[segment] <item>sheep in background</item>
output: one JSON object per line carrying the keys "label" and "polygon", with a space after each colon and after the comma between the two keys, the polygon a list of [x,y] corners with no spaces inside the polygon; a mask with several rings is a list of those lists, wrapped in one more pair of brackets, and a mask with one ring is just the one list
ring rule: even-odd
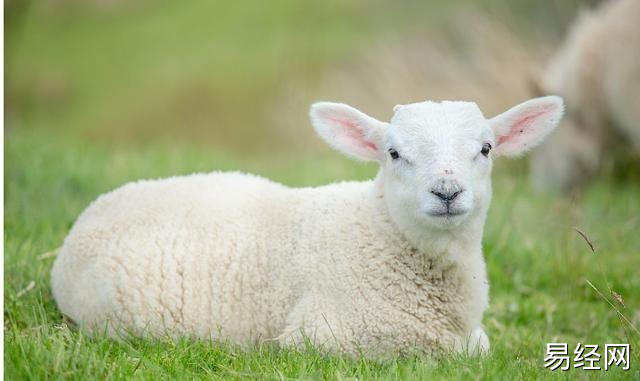
{"label": "sheep in background", "polygon": [[52,291],[60,310],[89,331],[181,336],[229,340],[240,345],[275,339],[283,345],[297,345],[307,338],[329,350],[376,357],[421,350],[431,353],[440,349],[474,353],[486,351],[490,345],[480,323],[488,302],[488,285],[481,245],[483,228],[492,193],[490,175],[494,156],[516,156],[540,142],[558,123],[564,108],[559,97],[531,99],[487,121],[473,102],[424,102],[395,107],[391,123],[380,122],[345,104],[314,103],[310,117],[318,134],[334,148],[356,159],[379,162],[381,168],[375,179],[363,182],[343,182],[315,188],[289,188],[259,177],[237,173],[213,173],[131,183],[98,198],[79,217],[64,243],[52,270]]}
{"label": "sheep in background", "polygon": [[552,59],[539,84],[537,93],[550,93],[562,95],[567,105],[567,117],[560,128],[540,147],[533,152],[530,160],[532,184],[538,189],[566,191],[586,181],[596,173],[605,159],[612,156],[617,148],[629,143],[634,151],[640,153],[640,0],[618,0],[605,2],[598,9],[582,14],[571,30],[564,44]]}

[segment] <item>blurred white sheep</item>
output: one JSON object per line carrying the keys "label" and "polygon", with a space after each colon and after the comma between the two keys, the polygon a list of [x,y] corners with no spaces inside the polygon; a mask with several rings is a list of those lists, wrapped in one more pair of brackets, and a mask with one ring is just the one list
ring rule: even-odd
{"label": "blurred white sheep", "polygon": [[640,0],[619,0],[606,2],[594,10],[582,13],[571,30],[566,40],[550,62],[537,86],[537,92],[559,94],[566,100],[567,115],[562,124],[546,143],[533,152],[530,163],[532,183],[537,189],[566,191],[585,182],[596,173],[606,159],[612,157],[617,148],[625,144],[630,144],[635,152],[640,152]]}

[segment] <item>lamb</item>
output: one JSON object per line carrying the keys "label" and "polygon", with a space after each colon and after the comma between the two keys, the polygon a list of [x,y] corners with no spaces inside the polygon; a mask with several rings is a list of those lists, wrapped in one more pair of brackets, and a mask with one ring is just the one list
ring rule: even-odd
{"label": "lamb", "polygon": [[494,157],[518,155],[537,144],[555,127],[563,112],[563,100],[555,95],[528,100],[491,119],[485,119],[475,102],[425,102],[396,106],[390,123],[381,122],[345,104],[323,102],[312,105],[310,115],[317,133],[333,148],[356,159],[379,162],[380,170],[374,179],[362,182],[342,182],[314,188],[290,188],[253,175],[217,172],[130,183],[97,199],[79,217],[64,242],[52,270],[52,292],[61,311],[89,332],[106,332],[118,338],[121,334],[186,336],[227,341],[243,345],[274,341],[284,346],[296,346],[307,340],[328,351],[371,357],[386,357],[415,351],[485,353],[490,344],[480,322],[488,303],[488,285],[481,245],[483,227],[492,192],[490,174]]}
{"label": "lamb", "polygon": [[640,0],[618,0],[604,2],[598,9],[582,14],[571,30],[563,45],[552,59],[542,77],[534,87],[536,94],[553,93],[563,96],[566,101],[568,110],[563,127],[553,134],[547,142],[532,153],[530,164],[531,168],[531,180],[534,187],[541,190],[568,191],[583,184],[596,174],[603,163],[613,157],[618,148],[623,147],[640,154],[640,22]]}

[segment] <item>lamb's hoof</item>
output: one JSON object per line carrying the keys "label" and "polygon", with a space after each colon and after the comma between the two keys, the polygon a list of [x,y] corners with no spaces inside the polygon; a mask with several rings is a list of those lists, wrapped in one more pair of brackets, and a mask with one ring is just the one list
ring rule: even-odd
{"label": "lamb's hoof", "polygon": [[469,355],[484,355],[488,354],[490,345],[488,337],[482,328],[478,328],[474,331],[473,331],[470,337],[468,345]]}
{"label": "lamb's hoof", "polygon": [[477,328],[469,334],[469,336],[461,338],[455,342],[455,347],[454,347],[457,352],[465,354],[471,356],[475,356],[484,355],[488,354],[489,348],[490,346],[488,337],[482,328]]}

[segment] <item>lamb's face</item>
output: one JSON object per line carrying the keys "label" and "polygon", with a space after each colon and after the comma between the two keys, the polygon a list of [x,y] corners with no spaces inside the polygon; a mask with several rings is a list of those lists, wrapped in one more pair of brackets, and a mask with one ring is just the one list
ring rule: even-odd
{"label": "lamb's face", "polygon": [[462,102],[424,102],[397,107],[383,139],[382,149],[384,153],[381,162],[386,201],[392,214],[398,219],[420,226],[448,229],[459,225],[477,210],[486,210],[491,194],[490,174],[492,163],[491,149],[495,146],[495,138],[489,123],[474,103]]}
{"label": "lamb's face", "polygon": [[380,162],[381,167],[379,178],[384,188],[384,199],[392,219],[402,230],[453,229],[467,221],[478,221],[471,216],[479,216],[482,221],[491,197],[490,175],[493,157],[518,155],[539,143],[555,127],[563,112],[562,98],[550,96],[527,101],[491,119],[485,119],[475,103],[461,102],[425,102],[396,107],[390,124],[378,121],[347,105],[323,102],[314,104],[311,109],[311,120],[319,135],[333,147],[352,157]]}

